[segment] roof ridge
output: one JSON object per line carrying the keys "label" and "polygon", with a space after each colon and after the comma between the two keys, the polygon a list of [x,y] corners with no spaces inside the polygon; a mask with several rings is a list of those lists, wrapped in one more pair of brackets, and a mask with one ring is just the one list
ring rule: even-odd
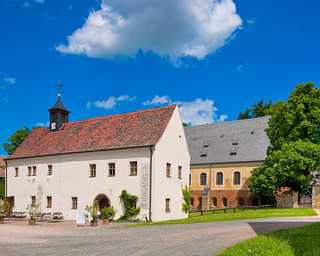
{"label": "roof ridge", "polygon": [[[106,118],[110,117],[119,116],[130,114],[133,114],[139,112],[150,112],[159,109],[164,109],[177,106],[177,104],[173,104],[171,105],[165,106],[148,109],[145,109],[133,111],[122,113],[115,114],[111,115],[101,116],[84,119],[71,122],[63,124],[66,125],[68,125],[77,123],[90,121],[93,120],[97,120]],[[44,126],[43,128],[45,128]]]}
{"label": "roof ridge", "polygon": [[228,121],[224,122],[219,122],[208,124],[204,124],[191,126],[187,126],[184,128],[188,128],[197,127],[204,126],[215,125],[228,123],[245,122],[254,121],[258,119],[266,119],[271,117],[271,115],[269,115],[267,116],[259,117],[247,119],[237,120]]}

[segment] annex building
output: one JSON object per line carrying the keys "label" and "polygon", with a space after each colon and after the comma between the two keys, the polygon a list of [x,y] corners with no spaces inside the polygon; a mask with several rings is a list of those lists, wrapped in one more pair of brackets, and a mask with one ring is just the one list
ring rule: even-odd
{"label": "annex building", "polygon": [[190,181],[191,209],[208,209],[212,207],[232,207],[248,205],[255,205],[259,204],[259,199],[253,197],[248,186],[252,169],[261,165],[265,159],[269,141],[265,131],[268,126],[268,121],[269,117],[262,117],[252,119],[185,127],[185,131],[188,143],[189,151],[191,156]]}
{"label": "annex building", "polygon": [[76,212],[84,212],[86,206],[97,202],[101,208],[112,204],[116,210],[115,220],[123,214],[124,208],[119,197],[123,189],[132,195],[136,195],[140,198],[133,207],[140,206],[141,212],[137,217],[141,219],[145,216],[155,221],[186,218],[187,214],[181,212],[183,201],[181,187],[187,185],[189,177],[190,158],[184,131],[178,107],[175,105],[120,114],[87,119],[73,122],[69,122],[69,112],[63,105],[59,96],[57,103],[50,110],[50,127],[34,129],[31,133],[13,154],[7,159],[6,178],[7,176],[6,193],[7,197],[11,197],[14,207],[14,211],[22,212],[26,211],[26,206],[36,201],[40,203],[42,212],[62,212],[66,219],[76,219]]}

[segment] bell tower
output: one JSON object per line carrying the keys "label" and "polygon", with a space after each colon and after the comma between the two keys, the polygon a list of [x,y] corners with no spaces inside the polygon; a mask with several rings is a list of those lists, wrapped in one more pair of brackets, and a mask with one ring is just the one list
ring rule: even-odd
{"label": "bell tower", "polygon": [[67,110],[62,103],[61,100],[60,88],[63,87],[61,86],[59,81],[59,89],[58,100],[55,105],[48,110],[50,114],[50,130],[52,131],[56,131],[64,124],[69,122],[69,117],[70,111]]}

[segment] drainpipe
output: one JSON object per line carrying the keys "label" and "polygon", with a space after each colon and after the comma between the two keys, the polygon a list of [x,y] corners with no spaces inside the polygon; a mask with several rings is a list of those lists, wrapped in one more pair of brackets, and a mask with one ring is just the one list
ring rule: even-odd
{"label": "drainpipe", "polygon": [[152,221],[151,217],[152,211],[151,212],[152,194],[152,161],[153,155],[152,146],[150,146],[150,184],[149,199],[149,219],[150,223]]}

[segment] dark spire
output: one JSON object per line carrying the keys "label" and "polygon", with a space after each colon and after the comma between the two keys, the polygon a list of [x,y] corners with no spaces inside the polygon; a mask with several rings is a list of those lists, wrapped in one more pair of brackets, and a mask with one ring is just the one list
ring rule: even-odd
{"label": "dark spire", "polygon": [[48,110],[50,113],[50,130],[53,131],[57,131],[63,124],[68,123],[69,119],[69,113],[70,113],[62,103],[60,98],[61,98],[60,92],[58,95],[58,100],[55,105]]}

